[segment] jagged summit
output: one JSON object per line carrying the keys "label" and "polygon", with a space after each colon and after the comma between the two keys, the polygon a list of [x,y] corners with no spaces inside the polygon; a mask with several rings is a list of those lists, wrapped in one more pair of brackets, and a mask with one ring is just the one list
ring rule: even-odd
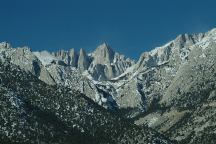
{"label": "jagged summit", "polygon": [[87,54],[83,48],[80,49],[79,52],[76,52],[75,49],[71,49],[68,51],[62,50],[58,50],[60,51],[49,53],[48,51],[46,55],[45,56],[43,52],[35,52],[35,55],[46,65],[51,65],[52,60],[53,60],[57,61],[54,63],[60,63],[63,65],[67,65],[68,67],[72,67],[76,68],[82,72],[86,71],[87,70],[92,77],[93,79],[98,80],[100,77],[100,80],[108,80],[113,78],[123,73],[125,69],[126,69],[132,65],[133,61],[128,58],[126,60],[124,56],[117,53],[113,51],[111,47],[106,43],[103,43],[96,48],[94,52]]}
{"label": "jagged summit", "polygon": [[87,70],[90,64],[89,58],[86,53],[84,49],[82,47],[79,52],[78,65],[78,69],[82,71]]}
{"label": "jagged summit", "polygon": [[202,40],[202,38],[206,35],[203,33],[200,33],[196,34],[182,34],[177,37],[174,41],[175,46],[181,48],[186,46],[190,46]]}
{"label": "jagged summit", "polygon": [[114,52],[110,45],[106,42],[103,43],[97,47],[95,51],[100,50],[106,51],[111,53],[111,52],[115,53]]}
{"label": "jagged summit", "polygon": [[111,64],[113,61],[115,53],[108,44],[104,43],[103,44],[97,47],[95,51],[94,51],[92,55],[93,55],[94,59],[94,64]]}
{"label": "jagged summit", "polygon": [[0,44],[0,48],[11,48],[11,47],[10,43],[6,42],[1,42]]}
{"label": "jagged summit", "polygon": [[78,55],[75,50],[76,49],[70,49],[69,52],[69,62],[70,60],[69,65],[70,65],[74,67],[77,67]]}
{"label": "jagged summit", "polygon": [[190,52],[194,47],[196,44],[203,43],[208,44],[204,41],[207,41],[215,36],[216,36],[216,33],[214,33],[214,29],[208,32],[204,33],[192,34],[182,34],[178,35],[175,39],[160,47],[157,47],[149,52],[144,52],[140,57],[137,63],[137,69],[139,69],[140,65],[142,70],[144,66],[146,68],[148,67],[152,67],[159,66],[166,63],[173,59],[175,59],[176,62],[180,64],[181,63],[187,61],[187,57]]}

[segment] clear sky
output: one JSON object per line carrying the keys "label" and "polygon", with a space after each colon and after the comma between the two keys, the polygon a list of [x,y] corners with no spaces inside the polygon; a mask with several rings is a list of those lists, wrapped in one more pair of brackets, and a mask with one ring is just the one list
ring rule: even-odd
{"label": "clear sky", "polygon": [[141,53],[162,45],[171,40],[181,33],[194,33],[207,31],[216,26],[216,0],[0,0],[0,41],[9,41],[14,47],[19,46],[28,46],[34,50],[45,50],[55,51],[61,49],[67,50],[71,48],[74,48],[78,50],[82,47],[89,52],[96,48],[100,43],[107,42],[114,50],[126,55],[127,57],[138,58]]}

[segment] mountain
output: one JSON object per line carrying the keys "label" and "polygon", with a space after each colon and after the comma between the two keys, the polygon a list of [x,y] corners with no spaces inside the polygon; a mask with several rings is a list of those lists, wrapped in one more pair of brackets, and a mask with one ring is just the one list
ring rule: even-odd
{"label": "mountain", "polygon": [[[118,122],[126,127],[134,127],[138,128],[135,133],[139,136],[137,133],[147,133],[142,129],[149,129],[152,133],[152,129],[164,134],[174,142],[183,143],[215,143],[215,114],[214,110],[215,104],[215,80],[216,72],[215,68],[216,52],[216,28],[205,33],[191,34],[181,34],[175,39],[162,46],[147,52],[142,53],[138,61],[136,62],[116,52],[106,42],[100,45],[92,52],[88,53],[82,48],[78,53],[73,49],[68,51],[62,50],[52,53],[47,51],[33,52],[28,47],[14,48],[8,43],[0,43],[0,58],[3,62],[8,61],[11,65],[18,66],[20,70],[42,81],[46,85],[52,87],[59,87],[73,91],[77,91],[76,95],[81,95],[96,107],[106,113],[112,113],[107,117],[122,119]],[[85,135],[74,129],[75,133],[80,137],[84,137],[94,141],[103,136],[96,134],[97,136],[89,129]],[[113,141],[120,143],[119,140],[115,141],[116,137],[112,135],[113,131],[107,134],[113,137]],[[109,129],[99,124],[96,129]],[[83,119],[89,119],[95,115],[92,115]],[[109,123],[116,123],[115,120]],[[74,99],[78,99],[75,95]],[[133,125],[127,123],[135,123]],[[156,137],[159,133],[155,133]],[[122,124],[126,121],[127,124]],[[168,139],[162,137],[161,139]]]}
{"label": "mountain", "polygon": [[4,59],[0,61],[0,82],[1,80],[0,91],[1,95],[0,100],[1,108],[0,115],[1,119],[0,128],[0,136],[1,142],[6,143],[57,143],[61,144],[72,143],[76,144],[85,143],[118,143],[118,144],[127,142],[128,143],[172,143],[168,139],[155,131],[146,127],[140,127],[136,126],[116,115],[106,110],[81,93],[62,86],[54,85],[55,86],[49,85],[43,82],[29,72],[26,72],[15,65],[10,63],[10,61]]}
{"label": "mountain", "polygon": [[51,85],[55,85],[56,84],[72,88],[73,89],[78,90],[88,96],[95,101],[101,105],[110,109],[114,109],[118,108],[118,107],[114,99],[107,91],[107,89],[104,90],[96,85],[99,81],[104,81],[112,78],[119,75],[124,72],[124,70],[131,66],[134,63],[133,60],[127,59],[122,55],[115,52],[105,43],[99,46],[93,53],[87,54],[84,49],[80,49],[79,54],[73,49],[66,51],[61,50],[61,51],[51,53],[47,51],[37,52],[32,52],[28,47],[18,48],[12,48],[9,44],[4,42],[2,45],[9,45],[6,47],[2,46],[1,50],[7,58],[11,60],[11,64],[12,63],[19,66],[25,70],[30,72],[41,80]]}
{"label": "mountain", "polygon": [[[151,98],[157,99],[152,101],[153,103],[148,112],[141,114],[134,119],[136,124],[145,124],[167,135],[171,138],[177,140],[181,143],[215,143],[215,122],[213,122],[215,118],[214,106],[215,100],[215,75],[216,71],[215,67],[216,53],[216,28],[204,34],[192,35],[190,39],[186,40],[187,42],[181,43],[180,47],[175,47],[175,42],[185,37],[180,36],[170,44],[153,51],[158,55],[160,51],[162,51],[171,45],[171,51],[170,58],[162,61],[162,65],[159,65],[151,70],[151,80],[144,82],[142,80],[142,84],[149,83],[149,85],[143,89],[151,88],[151,91],[158,93],[155,97],[151,94]],[[176,48],[181,48],[176,52],[175,53]],[[160,57],[158,58],[160,62]]]}

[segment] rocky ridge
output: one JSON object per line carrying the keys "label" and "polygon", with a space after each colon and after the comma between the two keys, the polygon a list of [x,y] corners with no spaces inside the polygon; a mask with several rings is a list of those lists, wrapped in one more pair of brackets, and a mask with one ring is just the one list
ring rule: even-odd
{"label": "rocky ridge", "polygon": [[[50,85],[59,85],[80,91],[103,107],[111,109],[120,113],[121,115],[130,119],[137,125],[146,125],[155,129],[160,132],[166,133],[169,137],[182,143],[204,143],[208,140],[211,144],[216,141],[212,138],[216,134],[209,129],[215,129],[214,120],[215,115],[213,110],[214,106],[215,88],[215,56],[216,28],[209,31],[210,32],[195,34],[183,34],[168,43],[149,52],[144,52],[136,63],[132,60],[128,59],[112,50],[110,46],[105,43],[100,45],[94,52],[87,54],[82,48],[78,54],[73,48],[69,51],[59,51],[54,53],[46,52],[32,52],[28,47],[12,49],[9,43],[1,43],[0,47],[1,56],[28,72],[36,76],[41,80]],[[206,116],[202,117],[198,113],[202,113]]]}

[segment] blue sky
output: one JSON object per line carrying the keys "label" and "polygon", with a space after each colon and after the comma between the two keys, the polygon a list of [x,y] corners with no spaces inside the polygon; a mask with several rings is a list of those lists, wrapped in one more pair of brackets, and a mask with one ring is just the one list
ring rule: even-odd
{"label": "blue sky", "polygon": [[55,51],[61,49],[67,50],[71,48],[74,48],[78,50],[82,47],[89,52],[95,49],[100,43],[107,42],[114,50],[133,58],[137,59],[142,52],[150,50],[157,46],[160,46],[173,39],[178,35],[182,33],[191,33],[204,32],[216,27],[216,0],[130,0],[0,0],[0,41],[9,41],[14,47],[21,46],[28,46],[34,50],[45,50]]}

